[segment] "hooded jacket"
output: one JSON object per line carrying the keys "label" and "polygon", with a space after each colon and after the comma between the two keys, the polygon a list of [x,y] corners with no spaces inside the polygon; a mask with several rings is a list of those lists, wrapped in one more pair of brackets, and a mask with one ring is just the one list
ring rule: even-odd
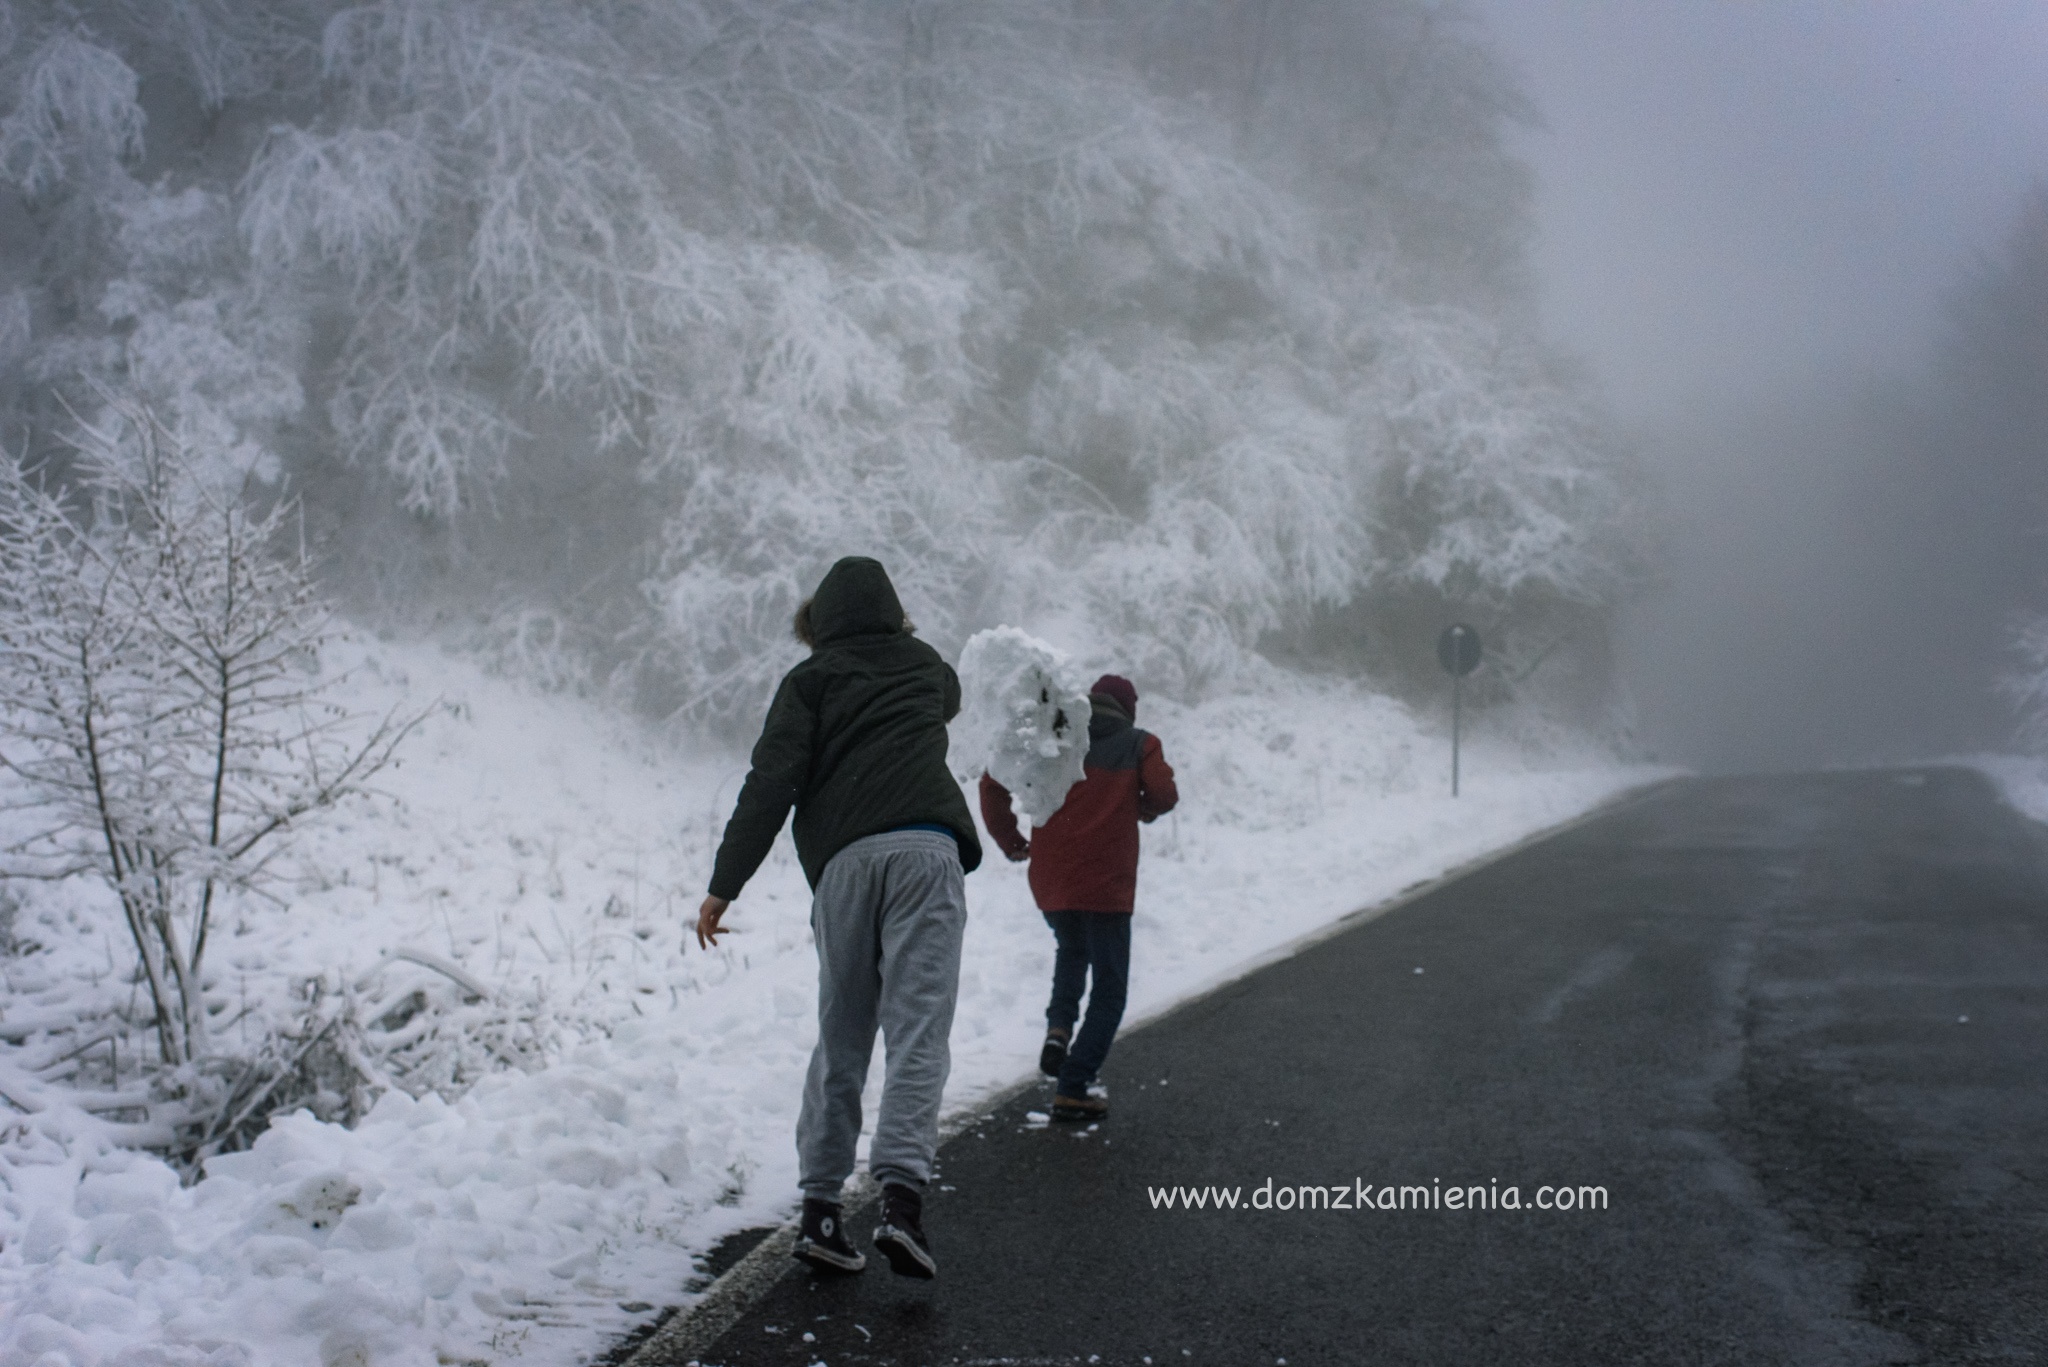
{"label": "hooded jacket", "polygon": [[956,672],[928,645],[905,631],[903,608],[882,564],[868,557],[847,557],[828,570],[811,603],[812,654],[781,680],[752,756],[752,765],[717,854],[709,892],[734,900],[765,857],[794,806],[793,834],[800,862],[813,889],[832,856],[857,839],[906,826],[932,823],[953,832],[965,871],[978,867],[982,852],[965,800],[946,763],[948,721],[960,710],[961,692]]}

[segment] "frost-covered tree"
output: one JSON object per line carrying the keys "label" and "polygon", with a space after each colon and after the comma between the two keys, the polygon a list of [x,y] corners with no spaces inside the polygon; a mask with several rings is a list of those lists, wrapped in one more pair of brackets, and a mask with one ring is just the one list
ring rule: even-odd
{"label": "frost-covered tree", "polygon": [[178,1066],[207,1054],[203,967],[210,927],[225,896],[270,889],[272,866],[296,823],[355,794],[388,762],[413,723],[393,715],[366,726],[331,701],[317,664],[329,619],[304,552],[289,545],[293,508],[281,502],[258,514],[189,457],[176,437],[144,410],[122,404],[123,426],[82,430],[82,480],[69,500],[39,485],[11,459],[0,463],[0,768],[17,781],[5,806],[24,835],[6,851],[9,875],[51,878],[97,873],[117,896],[152,1000],[163,1061]]}
{"label": "frost-covered tree", "polygon": [[1537,123],[1537,113],[1504,67],[1483,24],[1471,10],[1434,0],[1189,0],[1166,7],[1137,0],[1093,0],[1092,11],[1103,37],[1160,87],[1199,100],[1231,124],[1238,156],[1342,226],[1337,232],[1351,251],[1387,249],[1380,264],[1425,301],[1517,305],[1524,293],[1531,175],[1506,147],[1508,130]]}
{"label": "frost-covered tree", "polygon": [[1939,566],[1937,582],[1949,590],[1946,615],[1974,628],[1970,658],[1981,658],[1994,631],[2004,635],[2012,663],[2003,681],[2008,698],[2019,711],[2023,738],[2037,746],[2048,742],[2048,554],[2043,553],[2042,530],[2048,518],[2048,387],[2042,382],[2048,355],[2048,186],[2037,186],[2023,205],[2001,249],[1980,259],[1952,297],[1950,328],[1937,370],[1938,386],[1913,425],[1913,460],[1905,471],[1913,519],[1905,524],[1924,565]]}
{"label": "frost-covered tree", "polygon": [[[1626,455],[1531,333],[1522,274],[1527,180],[1503,136],[1529,113],[1473,20],[1420,0],[1150,5],[1113,0],[682,0],[658,6],[537,0],[75,1],[16,15],[0,69],[0,221],[26,224],[0,248],[0,393],[44,460],[61,460],[67,403],[90,416],[93,380],[142,394],[190,445],[293,477],[317,526],[377,546],[343,585],[374,609],[465,621],[480,648],[555,681],[615,687],[695,726],[750,713],[785,664],[782,623],[838,554],[886,556],[924,633],[948,648],[1004,617],[1129,661],[1152,687],[1192,697],[1256,670],[1260,650],[1327,637],[1345,614],[1405,620],[1479,603],[1520,614],[1567,603],[1593,636],[1638,562]],[[1355,669],[1371,655],[1301,651]]]}

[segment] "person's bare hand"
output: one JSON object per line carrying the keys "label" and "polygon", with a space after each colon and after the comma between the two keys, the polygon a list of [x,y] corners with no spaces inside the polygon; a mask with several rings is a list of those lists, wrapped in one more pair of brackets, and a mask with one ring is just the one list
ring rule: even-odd
{"label": "person's bare hand", "polygon": [[730,928],[722,927],[720,923],[721,918],[731,905],[729,900],[708,894],[701,905],[695,928],[695,934],[700,947],[708,951],[714,947],[718,936],[730,932]]}
{"label": "person's bare hand", "polygon": [[1006,858],[1011,862],[1025,862],[1029,857],[1029,847],[1028,842],[1014,851],[1005,850]]}

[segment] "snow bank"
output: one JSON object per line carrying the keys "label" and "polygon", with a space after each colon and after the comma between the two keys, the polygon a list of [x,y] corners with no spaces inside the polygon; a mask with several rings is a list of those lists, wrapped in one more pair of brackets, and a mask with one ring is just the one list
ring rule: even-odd
{"label": "snow bank", "polygon": [[2048,824],[2048,759],[2013,754],[1981,754],[1956,758],[1953,762],[1976,769],[1992,780],[2006,802],[2031,820]]}
{"label": "snow bank", "polygon": [[[25,1063],[61,1054],[79,1020],[108,1021],[130,1004],[129,953],[104,893],[80,881],[37,890],[13,917],[17,952],[0,958],[0,1087],[32,1114],[0,1101],[0,1367],[328,1367],[346,1363],[571,1362],[679,1299],[694,1256],[734,1229],[786,1217],[796,1200],[792,1127],[815,1024],[807,891],[785,835],[727,919],[736,932],[708,955],[683,939],[744,765],[730,755],[669,755],[591,706],[532,695],[426,649],[382,647],[356,683],[358,707],[442,698],[389,785],[394,801],[357,807],[308,834],[293,904],[234,907],[209,955],[211,992],[243,1018],[215,1034],[229,1048],[257,1021],[290,1019],[307,980],[433,972],[383,956],[397,946],[437,955],[519,1003],[553,1054],[538,1072],[493,1072],[454,1101],[388,1094],[353,1131],[303,1113],[277,1122],[249,1152],[216,1159],[194,1187],[130,1145],[137,1131],[23,1083]],[[1396,705],[1349,691],[1302,689],[1187,708],[1148,698],[1146,720],[1178,770],[1183,806],[1148,829],[1134,932],[1131,1016],[1143,1017],[1349,911],[1575,813],[1648,776],[1595,756],[1534,761],[1478,738],[1467,744],[1464,797],[1448,798],[1448,747]],[[1019,867],[994,859],[968,881],[970,913],[948,1105],[964,1107],[1032,1070],[1053,948]]]}
{"label": "snow bank", "polygon": [[1077,665],[1058,649],[1012,626],[999,626],[973,635],[962,650],[959,666],[963,697],[962,710],[952,728],[951,751],[956,771],[963,782],[976,783],[984,770],[1011,792],[1013,810],[1032,826],[1041,825],[1060,808],[1070,788],[1083,779],[1091,704]]}

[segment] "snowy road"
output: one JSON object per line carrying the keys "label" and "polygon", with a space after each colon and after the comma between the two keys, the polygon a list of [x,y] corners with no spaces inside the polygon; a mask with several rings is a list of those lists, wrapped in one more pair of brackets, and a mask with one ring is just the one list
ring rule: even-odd
{"label": "snowy road", "polygon": [[2048,846],[1972,772],[1933,770],[1684,782],[1525,851],[1228,987],[1122,1039],[1109,1067],[1114,1117],[1091,1133],[1036,1124],[1037,1092],[1013,1101],[948,1145],[928,1213],[943,1277],[928,1287],[880,1271],[824,1284],[793,1270],[707,1351],[703,1364],[1250,1363],[1968,1362],[2048,1359],[2048,1050]]}

